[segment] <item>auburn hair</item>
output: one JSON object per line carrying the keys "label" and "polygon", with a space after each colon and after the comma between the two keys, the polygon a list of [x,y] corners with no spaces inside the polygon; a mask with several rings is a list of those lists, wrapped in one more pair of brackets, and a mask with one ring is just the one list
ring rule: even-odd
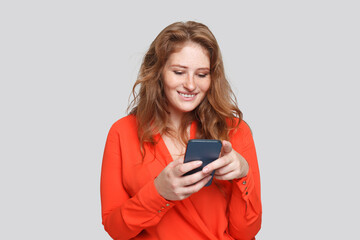
{"label": "auburn hair", "polygon": [[[184,145],[188,140],[187,128],[192,121],[197,121],[198,127],[197,138],[227,140],[229,139],[229,131],[237,126],[242,119],[242,112],[238,109],[236,98],[225,76],[223,62],[219,46],[214,36],[207,26],[201,23],[191,21],[186,22],[176,22],[163,29],[151,44],[143,59],[138,76],[138,78],[133,87],[132,92],[133,99],[128,107],[128,111],[132,114],[136,116],[138,127],[138,136],[143,150],[144,143],[156,144],[154,136],[159,133],[162,134],[170,134],[174,137],[178,138]],[[210,60],[210,69],[211,83],[208,91],[202,102],[193,111],[186,113],[183,117],[182,124],[178,132],[170,128],[169,119],[169,113],[167,109],[168,102],[165,95],[163,85],[162,72],[167,60],[171,54],[175,52],[186,42],[192,42],[200,45],[207,50]]]}

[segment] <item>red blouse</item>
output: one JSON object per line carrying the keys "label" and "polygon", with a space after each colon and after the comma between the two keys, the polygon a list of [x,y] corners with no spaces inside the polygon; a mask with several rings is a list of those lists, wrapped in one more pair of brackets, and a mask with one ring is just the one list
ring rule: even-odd
{"label": "red blouse", "polygon": [[[242,239],[247,240],[254,239],[260,229],[262,211],[260,193],[260,176],[255,148],[251,132],[247,124],[243,120],[239,125],[238,129],[230,134],[233,149],[242,155],[247,161],[249,165],[249,171],[246,177],[231,181],[223,181],[214,179],[212,184],[208,187],[204,187],[200,191],[181,201],[168,201],[159,195],[154,185],[154,180],[167,164],[171,162],[172,158],[164,142],[159,134],[155,137],[158,141],[154,148],[145,144],[146,156],[143,160],[140,150],[140,144],[138,139],[136,119],[132,114],[117,121],[111,128],[107,138],[103,159],[101,177],[101,196],[103,225],[105,229],[113,239],[170,239],[174,240],[181,239]],[[196,131],[196,123],[191,124],[190,138],[194,138]]]}

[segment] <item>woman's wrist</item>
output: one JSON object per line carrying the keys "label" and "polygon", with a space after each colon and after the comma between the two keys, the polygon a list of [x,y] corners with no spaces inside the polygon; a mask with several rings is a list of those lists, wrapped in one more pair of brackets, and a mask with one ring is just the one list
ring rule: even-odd
{"label": "woman's wrist", "polygon": [[246,162],[245,158],[241,157],[240,160],[240,175],[238,179],[240,179],[246,176],[247,176],[249,170],[249,166],[247,160]]}

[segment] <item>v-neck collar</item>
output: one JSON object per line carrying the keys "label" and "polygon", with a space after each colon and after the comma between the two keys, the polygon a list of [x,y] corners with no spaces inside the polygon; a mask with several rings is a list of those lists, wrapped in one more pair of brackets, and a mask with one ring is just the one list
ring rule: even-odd
{"label": "v-neck collar", "polygon": [[[168,164],[173,161],[173,159],[165,143],[165,142],[161,136],[160,133],[159,133],[154,136],[156,143],[157,141],[157,145],[155,148],[156,154],[156,158],[162,163],[163,163],[165,167]],[[190,139],[196,139],[197,123],[196,121],[193,121],[190,126]]]}
{"label": "v-neck collar", "polygon": [[196,137],[197,126],[197,122],[195,121],[194,120],[191,124],[190,129],[190,139],[195,139]]}

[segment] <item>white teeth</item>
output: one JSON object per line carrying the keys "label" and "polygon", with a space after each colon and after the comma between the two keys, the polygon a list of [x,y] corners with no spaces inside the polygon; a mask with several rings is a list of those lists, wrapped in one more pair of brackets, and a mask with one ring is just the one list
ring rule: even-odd
{"label": "white teeth", "polygon": [[178,93],[181,95],[185,97],[189,97],[187,98],[193,97],[196,95],[194,94],[190,94]]}

